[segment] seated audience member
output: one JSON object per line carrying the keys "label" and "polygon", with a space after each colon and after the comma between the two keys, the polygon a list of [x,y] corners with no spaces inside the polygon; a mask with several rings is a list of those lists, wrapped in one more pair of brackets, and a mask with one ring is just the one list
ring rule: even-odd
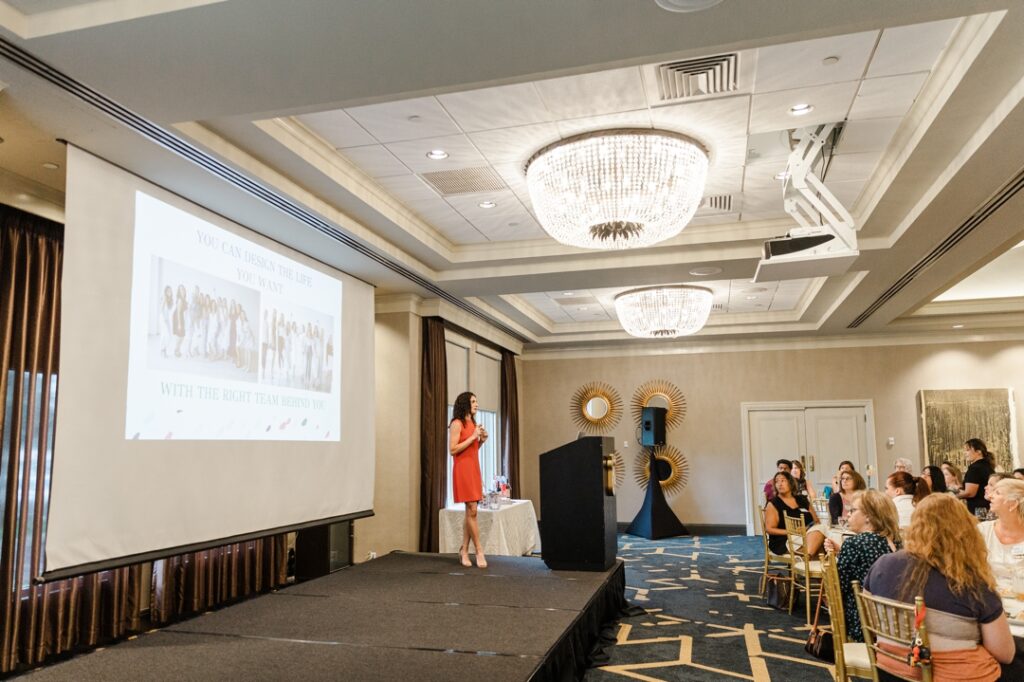
{"label": "seated audience member", "polygon": [[[934,680],[998,680],[1001,672],[997,662],[1010,663],[1015,656],[1015,646],[990,567],[985,559],[985,548],[981,535],[973,530],[975,521],[962,504],[949,495],[929,495],[917,506],[912,523],[903,535],[905,549],[879,558],[868,572],[862,586],[873,595],[913,603],[915,596],[922,596],[926,609],[925,619],[930,639]],[[877,660],[879,667],[893,673],[910,676],[912,670],[905,664],[881,655]],[[881,642],[881,646],[904,658],[908,652],[905,647]]]}
{"label": "seated audience member", "polygon": [[991,505],[991,492],[993,491],[996,484],[1003,480],[1014,479],[1014,477],[1010,474],[999,472],[995,472],[989,476],[984,489],[984,497]]}
{"label": "seated audience member", "polygon": [[836,543],[833,539],[826,539],[825,550],[838,553],[836,559],[844,610],[848,641],[864,641],[852,586],[852,581],[863,581],[870,568],[880,556],[897,551],[902,545],[897,522],[897,510],[891,498],[878,490],[867,490],[855,493],[852,500],[848,522],[849,529],[858,534]]}
{"label": "seated audience member", "polygon": [[927,483],[920,478],[916,478],[903,471],[891,473],[886,482],[886,493],[892,498],[898,513],[900,528],[905,528],[909,526],[916,506],[920,501],[930,493]]}
{"label": "seated audience member", "polygon": [[928,465],[922,469],[921,478],[925,480],[928,485],[931,492],[936,493],[945,493],[949,492],[946,485],[944,473],[938,466],[932,465]]}
{"label": "seated audience member", "polygon": [[[763,489],[766,501],[770,501],[775,494],[774,485],[774,478],[766,483]],[[785,472],[789,473],[791,469],[791,461],[786,459],[779,459],[777,462],[777,472]]]}
{"label": "seated audience member", "polygon": [[840,463],[840,464],[836,473],[832,478],[831,487],[833,491],[837,491],[841,489],[840,482],[840,477],[843,472],[854,472],[855,468],[852,462],[845,460]]}
{"label": "seated audience member", "polygon": [[792,463],[791,473],[796,483],[795,495],[807,497],[809,500],[813,500],[817,497],[812,483],[806,476],[801,460],[793,460]]}
{"label": "seated audience member", "polygon": [[992,482],[988,494],[992,510],[998,519],[981,523],[977,526],[987,548],[988,562],[1002,592],[1012,591],[1014,569],[1021,565],[1024,558],[1024,482],[1013,477]]}
{"label": "seated audience member", "polygon": [[863,478],[855,471],[840,473],[839,488],[831,496],[829,500],[829,508],[831,523],[836,524],[849,515],[849,507],[855,492],[866,490],[866,485]]}
{"label": "seated audience member", "polygon": [[964,475],[963,489],[957,495],[966,501],[968,510],[973,515],[978,508],[988,509],[989,503],[984,497],[984,488],[995,467],[995,459],[993,454],[987,450],[985,443],[979,438],[971,438],[964,443],[964,453],[970,464]]}
{"label": "seated audience member", "polygon": [[796,484],[790,473],[779,471],[772,480],[776,492],[765,507],[765,526],[769,536],[769,550],[775,554],[784,555],[788,553],[785,517],[802,518],[807,528],[807,550],[811,556],[816,556],[820,551],[824,542],[824,528],[819,524],[818,519],[807,498],[793,495]]}
{"label": "seated audience member", "polygon": [[947,490],[956,496],[962,488],[962,474],[957,467],[948,461],[944,461],[940,467],[943,472],[946,484]]}
{"label": "seated audience member", "polygon": [[1012,474],[1013,477],[1019,480],[1024,480],[1024,468],[1018,468],[1013,471]]}
{"label": "seated audience member", "polygon": [[897,458],[894,462],[894,467],[893,472],[905,472],[912,475],[913,473],[913,464],[911,460],[907,458]]}

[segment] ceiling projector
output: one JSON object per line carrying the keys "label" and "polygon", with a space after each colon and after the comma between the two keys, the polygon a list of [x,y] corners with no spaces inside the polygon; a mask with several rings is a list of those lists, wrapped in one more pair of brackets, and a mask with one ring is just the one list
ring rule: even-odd
{"label": "ceiling projector", "polygon": [[787,175],[783,191],[784,209],[800,224],[784,236],[766,241],[753,281],[761,282],[835,275],[845,273],[859,256],[854,222],[850,214],[814,173],[813,169],[823,155],[823,148],[836,128],[836,124],[824,124],[805,129],[789,157]]}

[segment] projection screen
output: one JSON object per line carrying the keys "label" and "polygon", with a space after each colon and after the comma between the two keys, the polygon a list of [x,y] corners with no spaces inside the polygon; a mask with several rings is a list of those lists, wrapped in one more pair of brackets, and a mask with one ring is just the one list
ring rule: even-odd
{"label": "projection screen", "polygon": [[57,412],[45,552],[45,578],[146,559],[231,538],[248,537],[318,521],[372,514],[374,465],[373,287],[227,220],[74,147],[69,146]]}

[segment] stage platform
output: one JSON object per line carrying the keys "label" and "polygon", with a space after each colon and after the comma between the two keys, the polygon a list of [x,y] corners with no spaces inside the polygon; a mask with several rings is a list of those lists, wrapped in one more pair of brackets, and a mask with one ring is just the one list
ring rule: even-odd
{"label": "stage platform", "polygon": [[603,626],[613,621],[626,605],[624,567],[620,560],[607,572],[550,571],[539,558],[490,556],[488,569],[463,568],[455,555],[397,553],[230,606],[34,672],[32,680],[322,680],[436,680],[479,679],[491,682],[522,680],[571,680],[580,674]]}

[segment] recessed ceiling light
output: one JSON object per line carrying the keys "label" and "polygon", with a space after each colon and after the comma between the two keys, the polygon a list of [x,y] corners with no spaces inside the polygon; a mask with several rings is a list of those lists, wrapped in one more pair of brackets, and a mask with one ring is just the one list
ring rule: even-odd
{"label": "recessed ceiling light", "polygon": [[563,292],[563,296],[573,296],[574,294],[574,292],[568,291],[567,292]]}
{"label": "recessed ceiling light", "polygon": [[59,168],[59,164],[52,162],[44,162],[41,164],[44,169],[51,170],[55,170]]}
{"label": "recessed ceiling light", "polygon": [[489,200],[484,200],[486,201],[479,202],[478,205],[480,208],[487,209],[491,209],[496,207],[496,202]]}
{"label": "recessed ceiling light", "polygon": [[449,154],[445,150],[441,149],[433,149],[426,154],[427,158],[434,160],[442,160],[448,158]]}
{"label": "recessed ceiling light", "polygon": [[951,326],[954,329],[960,329],[964,328],[964,324],[955,324]]}
{"label": "recessed ceiling light", "polygon": [[823,59],[822,62],[823,65],[828,66],[834,65],[840,61],[840,57],[836,56],[828,56]]}
{"label": "recessed ceiling light", "polygon": [[782,171],[778,173],[773,176],[775,180],[780,180],[780,181],[788,179],[790,177],[790,173],[787,169],[787,171]]}
{"label": "recessed ceiling light", "polygon": [[755,295],[749,295],[744,298],[747,300],[755,300],[759,297]]}
{"label": "recessed ceiling light", "polygon": [[586,311],[587,309],[587,307],[585,306],[581,306],[580,309],[580,311]]}
{"label": "recessed ceiling light", "polygon": [[421,121],[421,117],[418,115],[411,115],[407,117],[407,121],[416,123]]}
{"label": "recessed ceiling light", "polygon": [[767,288],[763,287],[756,287],[752,288],[745,289],[745,293],[763,293],[767,291]]}
{"label": "recessed ceiling light", "polygon": [[790,107],[789,111],[790,115],[796,116],[800,116],[808,114],[815,109],[813,105],[805,103],[800,103]]}
{"label": "recessed ceiling light", "polygon": [[722,272],[722,268],[711,266],[706,267],[702,267],[691,269],[689,272],[690,275],[695,276],[708,276],[718,274]]}

